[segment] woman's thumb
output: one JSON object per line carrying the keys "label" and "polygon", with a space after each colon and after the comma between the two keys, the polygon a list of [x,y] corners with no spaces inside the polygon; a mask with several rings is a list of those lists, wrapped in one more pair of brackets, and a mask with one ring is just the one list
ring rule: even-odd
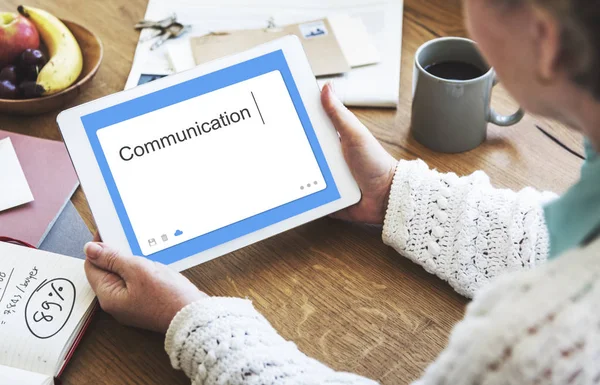
{"label": "woman's thumb", "polygon": [[321,94],[321,101],[324,109],[334,125],[343,140],[358,136],[368,135],[372,135],[368,130],[351,111],[347,109],[335,94],[331,84],[327,83],[323,88]]}
{"label": "woman's thumb", "polygon": [[117,251],[108,247],[102,243],[94,242],[89,242],[84,247],[84,251],[87,257],[87,260],[93,265],[103,270],[114,273],[124,278],[126,278],[131,266],[134,262],[134,257],[129,257],[121,254]]}

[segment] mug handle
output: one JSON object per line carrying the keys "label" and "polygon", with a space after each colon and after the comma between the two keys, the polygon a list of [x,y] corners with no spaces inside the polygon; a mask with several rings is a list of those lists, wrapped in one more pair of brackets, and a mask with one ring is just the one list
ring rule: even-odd
{"label": "mug handle", "polygon": [[[523,109],[520,107],[518,111],[511,115],[504,115],[498,114],[490,105],[490,110],[489,114],[488,121],[498,126],[504,127],[509,126],[516,124],[521,121],[525,114]],[[499,82],[496,74],[494,73],[493,83],[492,87],[495,87]]]}

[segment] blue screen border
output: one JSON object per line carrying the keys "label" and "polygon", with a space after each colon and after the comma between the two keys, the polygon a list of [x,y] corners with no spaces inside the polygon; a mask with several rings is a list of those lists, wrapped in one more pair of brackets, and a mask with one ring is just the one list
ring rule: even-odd
{"label": "blue screen border", "polygon": [[140,246],[134,232],[125,207],[101,147],[97,134],[98,130],[151,112],[276,70],[280,71],[327,186],[324,190],[280,206],[152,254],[146,258],[166,264],[175,262],[277,223],[334,201],[340,199],[340,195],[292,75],[281,49],[232,66],[198,77],[81,117],[82,122],[132,252],[136,255],[142,255]]}

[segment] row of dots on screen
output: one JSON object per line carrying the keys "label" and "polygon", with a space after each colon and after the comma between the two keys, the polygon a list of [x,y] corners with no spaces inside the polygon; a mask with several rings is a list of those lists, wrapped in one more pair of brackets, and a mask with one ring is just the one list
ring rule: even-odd
{"label": "row of dots on screen", "polygon": [[319,183],[316,181],[312,182],[314,183],[307,183],[306,185],[302,185],[301,184],[300,189],[303,190],[306,188],[312,188],[310,187],[315,186]]}

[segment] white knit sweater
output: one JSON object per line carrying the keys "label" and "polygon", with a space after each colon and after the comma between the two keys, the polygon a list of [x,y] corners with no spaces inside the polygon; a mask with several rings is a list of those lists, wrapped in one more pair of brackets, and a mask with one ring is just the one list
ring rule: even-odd
{"label": "white knit sweater", "polygon": [[[459,292],[467,296],[477,295],[468,308],[464,320],[455,327],[448,346],[416,384],[600,384],[600,242],[567,254],[534,270],[529,269],[546,261],[548,242],[541,204],[554,196],[527,189],[517,193],[492,188],[486,175],[480,172],[460,178],[453,174],[441,174],[431,170],[421,161],[401,161],[398,165],[390,196],[383,232],[383,240],[402,254],[448,282]],[[336,372],[301,353],[293,343],[285,341],[247,300],[215,297],[202,300],[186,307],[175,316],[167,333],[165,347],[173,366],[184,371],[195,384],[291,384],[367,385],[375,382],[352,374]]]}

